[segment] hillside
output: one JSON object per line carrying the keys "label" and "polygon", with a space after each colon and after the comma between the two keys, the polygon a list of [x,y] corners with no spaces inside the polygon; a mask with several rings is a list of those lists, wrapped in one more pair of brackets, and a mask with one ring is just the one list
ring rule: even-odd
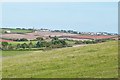
{"label": "hillside", "polygon": [[[3,65],[2,63],[3,72],[2,74],[3,78],[8,78],[12,77],[17,78],[23,77],[21,78],[49,78],[47,77],[54,78],[113,78],[117,77],[118,73],[117,75],[118,69],[117,71],[118,63],[118,49],[117,42],[113,41],[109,42],[108,42],[97,44],[87,46],[75,47],[65,48],[52,50],[46,51],[26,51],[20,52],[16,51],[6,52],[8,51],[3,51],[3,55],[5,55],[3,58]],[[11,55],[12,54],[14,55]]]}

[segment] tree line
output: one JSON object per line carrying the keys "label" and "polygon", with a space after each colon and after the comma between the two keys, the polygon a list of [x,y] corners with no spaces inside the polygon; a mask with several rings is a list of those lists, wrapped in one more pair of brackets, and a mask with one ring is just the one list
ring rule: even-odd
{"label": "tree line", "polygon": [[32,44],[34,43],[31,41],[28,43],[24,42],[26,43],[19,43],[16,45],[14,45],[8,42],[2,42],[1,45],[2,45],[1,49],[4,50],[22,50],[20,49],[24,50],[29,49],[30,50],[34,48],[37,49],[42,48],[46,49],[59,48],[66,47],[69,45],[64,41],[66,40],[61,40],[57,38],[59,37],[53,37],[51,41],[45,41],[42,37],[38,37],[36,43]]}
{"label": "tree line", "polygon": [[[26,50],[41,49],[50,49],[57,48],[68,47],[72,47],[72,45],[71,45],[66,42],[68,39],[66,39],[62,40],[55,36],[56,37],[51,37],[51,40],[49,41],[44,40],[42,37],[37,37],[36,40],[37,40],[34,44],[31,40],[28,44],[28,40],[24,38],[25,39],[21,39],[15,40],[20,42],[27,41],[23,43],[19,43],[16,45],[6,42],[2,42],[1,45],[2,45],[1,49],[4,50]],[[94,39],[96,40],[92,39],[94,40],[87,40],[83,41],[79,40],[80,41],[75,40],[71,40],[76,43],[73,44],[93,44],[98,43],[105,42],[109,40],[113,40],[111,39]]]}

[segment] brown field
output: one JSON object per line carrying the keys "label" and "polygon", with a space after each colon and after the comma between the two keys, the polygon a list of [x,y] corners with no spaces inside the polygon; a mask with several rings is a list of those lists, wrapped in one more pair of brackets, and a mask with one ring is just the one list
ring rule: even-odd
{"label": "brown field", "polygon": [[116,37],[114,36],[110,36],[106,35],[108,36],[103,35],[99,36],[95,35],[94,36],[88,35],[90,36],[82,35],[84,36],[76,35],[74,36],[63,36],[66,37],[70,38],[83,39],[106,39]]}
{"label": "brown field", "polygon": [[61,37],[62,38],[67,38],[80,39],[104,39],[113,38],[116,36],[107,36],[109,35],[105,36],[106,35],[99,36],[93,35],[95,36],[88,35],[84,35],[74,34],[66,33],[56,32],[44,31],[40,31],[42,32],[37,32],[22,34],[4,34],[0,37],[2,38],[13,39],[18,39],[25,38],[29,40],[33,40],[37,38],[38,37],[42,37],[46,38],[50,36],[52,37],[57,36]]}
{"label": "brown field", "polygon": [[0,42],[15,42],[11,40],[8,40],[0,39]]}
{"label": "brown field", "polygon": [[42,37],[47,37],[52,36],[50,37],[59,36],[72,36],[77,34],[64,33],[56,32],[52,32],[46,31],[48,32],[44,32],[40,31],[42,32],[36,32],[23,34],[4,34],[1,36],[2,38],[15,39],[26,38],[30,40],[32,40],[36,39],[36,38],[41,36]]}

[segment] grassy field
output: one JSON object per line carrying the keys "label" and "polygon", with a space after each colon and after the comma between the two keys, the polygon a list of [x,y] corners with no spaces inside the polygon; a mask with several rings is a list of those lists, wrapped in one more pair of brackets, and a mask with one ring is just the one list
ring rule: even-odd
{"label": "grassy field", "polygon": [[[11,44],[15,46],[18,44],[24,44],[22,43],[30,44],[28,43],[32,42],[34,46],[38,41],[23,41],[17,42],[19,41],[15,41],[13,42],[9,42],[9,44]],[[75,41],[70,41],[66,40],[66,43],[70,45],[74,45],[75,43]]]}
{"label": "grassy field", "polygon": [[[15,45],[19,44],[23,44],[24,43],[29,44],[31,42],[29,41],[23,41],[17,42],[18,41],[14,42],[9,42],[9,44]],[[33,44],[34,45],[38,42],[36,41],[31,41]]]}
{"label": "grassy field", "polygon": [[31,33],[32,31],[33,30],[28,30],[16,29],[0,29],[0,33],[3,33],[8,30],[9,31],[11,31],[11,33],[23,33],[21,34],[27,33]]}
{"label": "grassy field", "polygon": [[109,41],[111,42],[108,42],[97,44],[86,46],[78,47],[74,47],[58,49],[46,51],[25,51],[21,52],[15,51],[3,51],[2,55],[3,54],[4,55],[3,60],[2,68],[3,70],[2,74],[3,78],[21,78],[19,77],[26,78],[114,78],[118,77],[118,51],[117,53],[118,49],[117,42],[113,41]]}

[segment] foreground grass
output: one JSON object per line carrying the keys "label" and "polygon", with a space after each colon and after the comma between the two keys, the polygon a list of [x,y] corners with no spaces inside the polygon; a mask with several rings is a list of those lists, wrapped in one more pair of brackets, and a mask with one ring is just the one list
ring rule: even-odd
{"label": "foreground grass", "polygon": [[[54,50],[46,51],[36,51],[22,52],[25,53],[20,55],[18,54],[11,56],[4,57],[3,60],[3,64],[2,66],[3,72],[2,74],[3,78],[21,78],[19,77],[26,78],[66,78],[114,78],[118,76],[118,60],[117,53],[118,55],[117,49],[118,51],[117,42],[113,41],[114,42],[109,42],[93,45],[86,46],[80,47],[58,49]],[[18,52],[14,52],[14,55],[16,53],[22,53],[17,51]],[[3,51],[3,55],[7,53]],[[9,53],[13,53],[9,51]]]}
{"label": "foreground grass", "polygon": [[18,51],[20,52],[16,51],[2,51],[3,55],[2,53],[2,57],[13,57],[17,55],[19,55],[28,54],[32,52],[30,51]]}

